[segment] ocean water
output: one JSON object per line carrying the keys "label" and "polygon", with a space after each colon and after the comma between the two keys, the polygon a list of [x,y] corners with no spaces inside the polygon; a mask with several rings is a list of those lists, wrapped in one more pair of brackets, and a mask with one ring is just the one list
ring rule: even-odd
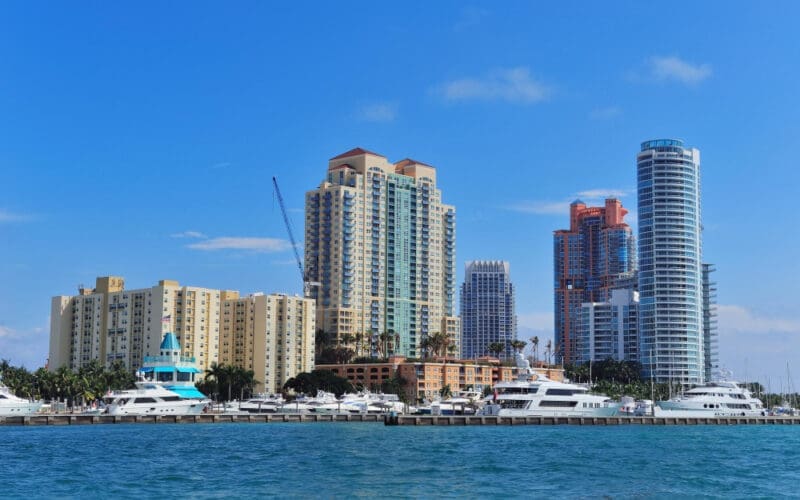
{"label": "ocean water", "polygon": [[392,427],[367,423],[272,423],[268,424],[124,424],[57,427],[0,427],[0,498],[246,498],[283,497],[301,498],[390,497],[683,498],[764,498],[800,496],[800,426],[634,426],[580,427],[576,426]]}

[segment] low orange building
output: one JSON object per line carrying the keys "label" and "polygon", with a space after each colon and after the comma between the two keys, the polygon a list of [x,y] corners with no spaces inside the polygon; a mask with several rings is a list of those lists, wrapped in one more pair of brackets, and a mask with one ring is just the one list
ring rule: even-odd
{"label": "low orange building", "polygon": [[[519,370],[515,367],[501,365],[497,358],[481,358],[477,360],[460,360],[453,358],[437,358],[432,361],[408,361],[403,356],[391,356],[387,362],[316,365],[316,369],[329,370],[338,376],[346,378],[354,385],[377,391],[383,382],[398,375],[406,381],[406,391],[410,402],[436,398],[443,387],[448,386],[452,392],[468,389],[491,387],[498,382],[515,379]],[[564,372],[562,368],[554,367],[534,367],[534,372],[557,381],[562,381]]]}

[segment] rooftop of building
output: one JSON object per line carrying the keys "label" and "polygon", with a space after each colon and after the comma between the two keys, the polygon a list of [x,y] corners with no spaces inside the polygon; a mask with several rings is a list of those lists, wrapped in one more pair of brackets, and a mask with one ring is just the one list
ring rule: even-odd
{"label": "rooftop of building", "polygon": [[641,151],[665,147],[673,147],[684,148],[684,144],[683,140],[679,139],[657,139],[645,141],[641,143]]}
{"label": "rooftop of building", "polygon": [[364,155],[368,155],[377,156],[381,157],[386,158],[386,157],[380,154],[364,149],[360,147],[356,147],[346,152],[334,157],[329,160],[332,161],[355,156]]}

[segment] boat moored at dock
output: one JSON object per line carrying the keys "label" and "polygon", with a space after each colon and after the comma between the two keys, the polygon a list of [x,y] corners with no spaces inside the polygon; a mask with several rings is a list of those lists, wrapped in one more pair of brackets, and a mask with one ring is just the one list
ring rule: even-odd
{"label": "boat moored at dock", "polygon": [[13,394],[8,387],[4,385],[0,381],[0,416],[26,416],[36,414],[43,405],[43,401],[30,401],[19,397]]}
{"label": "boat moored at dock", "polygon": [[519,375],[517,380],[496,383],[494,395],[486,398],[487,403],[481,414],[490,416],[513,417],[563,416],[568,417],[606,417],[618,415],[619,404],[603,395],[590,394],[588,388],[579,385],[554,381],[544,376],[535,374],[521,353],[517,353],[516,359]]}
{"label": "boat moored at dock", "polygon": [[715,381],[691,389],[667,401],[660,401],[656,403],[655,416],[672,417],[736,417],[763,416],[767,413],[761,400],[752,396],[751,392],[732,381]]}

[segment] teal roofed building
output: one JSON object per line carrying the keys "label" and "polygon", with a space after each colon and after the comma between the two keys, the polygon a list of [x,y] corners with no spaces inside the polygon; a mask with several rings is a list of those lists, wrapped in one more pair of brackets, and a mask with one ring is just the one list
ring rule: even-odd
{"label": "teal roofed building", "polygon": [[201,372],[197,367],[194,357],[181,356],[181,348],[176,336],[173,332],[166,332],[160,346],[160,352],[158,356],[144,356],[144,365],[138,372],[147,379],[162,384],[164,388],[174,392],[184,399],[209,399],[195,387],[196,377]]}

